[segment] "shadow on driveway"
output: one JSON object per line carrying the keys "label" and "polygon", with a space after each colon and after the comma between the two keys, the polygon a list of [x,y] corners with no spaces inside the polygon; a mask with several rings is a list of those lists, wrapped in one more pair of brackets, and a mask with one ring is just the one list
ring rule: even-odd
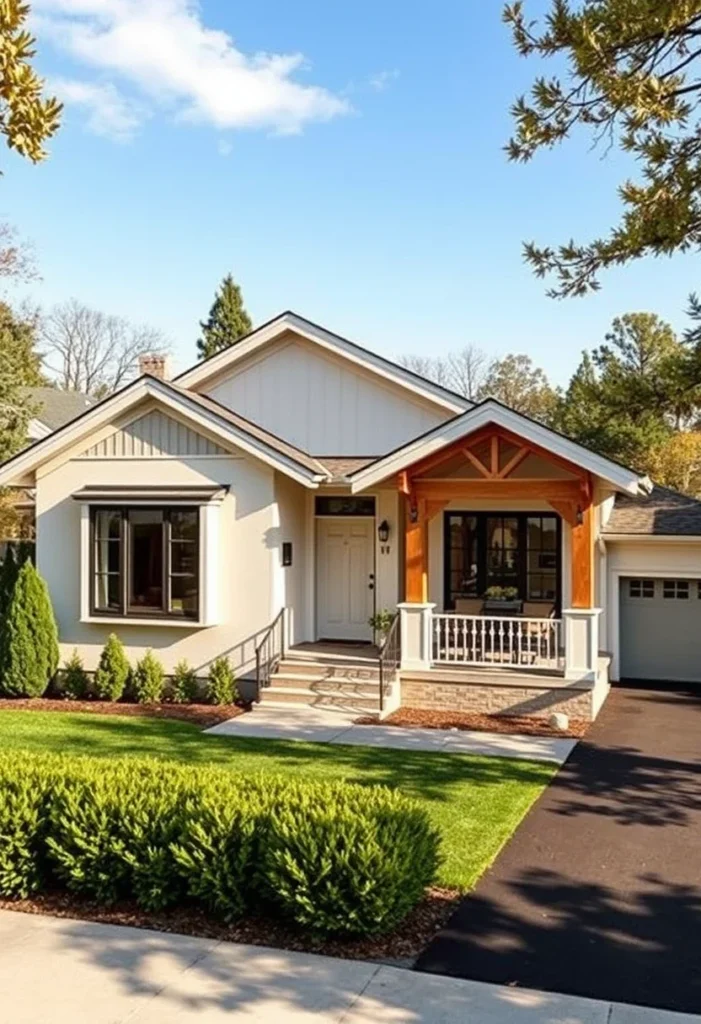
{"label": "shadow on driveway", "polygon": [[419,959],[417,970],[697,1013],[701,1007],[701,690],[673,690],[658,686],[615,688],[595,725],[539,801],[494,865]]}

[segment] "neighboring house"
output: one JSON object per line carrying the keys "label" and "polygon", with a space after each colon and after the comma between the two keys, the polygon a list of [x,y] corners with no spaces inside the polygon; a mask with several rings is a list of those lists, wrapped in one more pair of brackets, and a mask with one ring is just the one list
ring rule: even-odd
{"label": "neighboring house", "polygon": [[[383,709],[402,703],[419,707],[545,713],[559,706],[578,717],[594,717],[606,696],[609,674],[701,681],[701,503],[651,486],[650,481],[493,401],[472,403],[292,313],[285,313],[172,381],[159,378],[160,365],[0,466],[0,484],[36,490],[37,565],[50,587],[65,655],[76,647],[92,670],[108,633],[119,632],[132,658],[153,647],[169,671],[184,657],[202,674],[215,657],[229,655],[239,676],[279,668],[266,695],[282,700],[332,700],[340,663],[366,699],[377,699],[377,664],[370,648],[299,650],[296,645],[322,641],[372,642],[372,611],[400,608],[400,629],[392,633],[383,664]],[[283,608],[286,636],[268,630]],[[289,658],[277,665],[283,644]]]}
{"label": "neighboring house", "polygon": [[28,439],[33,442],[44,438],[82,413],[93,404],[93,400],[79,392],[62,390],[50,387],[36,387],[28,389],[32,400],[37,407],[37,412],[29,424]]}

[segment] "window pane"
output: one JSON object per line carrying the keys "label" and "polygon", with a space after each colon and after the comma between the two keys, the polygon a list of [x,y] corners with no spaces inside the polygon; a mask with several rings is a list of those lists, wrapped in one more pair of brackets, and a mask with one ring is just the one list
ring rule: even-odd
{"label": "window pane", "polygon": [[120,576],[112,574],[98,574],[95,579],[95,605],[96,609],[106,611],[104,610],[117,611],[120,609]]}
{"label": "window pane", "polygon": [[172,540],[185,540],[197,543],[199,531],[199,513],[197,509],[177,510],[170,511],[171,533]]}
{"label": "window pane", "polygon": [[113,510],[104,510],[100,509],[95,511],[95,537],[101,539],[110,539],[119,541],[120,535],[121,512]]}
{"label": "window pane", "polygon": [[129,511],[130,550],[129,565],[129,605],[131,610],[142,611],[154,610],[159,611],[164,609],[163,577],[164,572],[163,559],[164,518],[162,510],[150,509],[141,509]]}
{"label": "window pane", "polygon": [[186,542],[177,542],[173,541],[171,548],[171,572],[175,574],[182,574],[180,573],[193,574],[197,572],[198,550],[196,543]]}
{"label": "window pane", "polygon": [[197,578],[193,576],[174,576],[171,580],[171,611],[176,614],[181,614],[196,617],[198,613],[198,593]]}
{"label": "window pane", "polygon": [[452,605],[458,598],[477,597],[478,545],[477,534],[477,521],[475,516],[452,515],[448,520],[448,541],[449,545],[448,560],[449,582],[449,597]]}

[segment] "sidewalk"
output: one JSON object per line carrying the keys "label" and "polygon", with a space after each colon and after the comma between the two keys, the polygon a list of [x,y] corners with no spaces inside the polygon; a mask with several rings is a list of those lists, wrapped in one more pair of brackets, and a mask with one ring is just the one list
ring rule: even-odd
{"label": "sidewalk", "polygon": [[701,1022],[698,1017],[428,975],[370,964],[119,927],[0,911],[0,1024],[228,1024],[263,1022],[267,1024],[410,1024],[686,1024]]}
{"label": "sidewalk", "polygon": [[346,745],[358,745],[407,750],[438,751],[444,753],[463,753],[546,761],[562,765],[576,745],[577,740],[468,731],[456,731],[420,728],[402,728],[384,725],[352,725],[359,713],[267,701],[250,712],[205,730],[209,734],[266,739],[280,739]]}

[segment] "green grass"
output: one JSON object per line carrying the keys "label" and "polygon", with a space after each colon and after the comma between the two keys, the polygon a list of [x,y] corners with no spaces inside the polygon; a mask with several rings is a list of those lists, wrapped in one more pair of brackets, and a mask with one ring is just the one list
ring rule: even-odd
{"label": "green grass", "polygon": [[442,835],[444,860],[439,881],[445,886],[470,889],[495,857],[556,771],[554,765],[501,758],[343,746],[204,735],[196,726],[173,720],[70,713],[3,711],[0,715],[0,749],[22,749],[93,755],[107,758],[149,755],[195,765],[214,764],[245,775],[258,772],[279,773],[318,780],[346,780],[363,783],[381,783],[398,788],[423,803]]}

